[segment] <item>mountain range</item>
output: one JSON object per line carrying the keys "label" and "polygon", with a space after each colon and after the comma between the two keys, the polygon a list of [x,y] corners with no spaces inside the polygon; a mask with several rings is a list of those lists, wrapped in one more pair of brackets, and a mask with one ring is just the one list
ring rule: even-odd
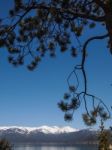
{"label": "mountain range", "polygon": [[14,126],[10,127],[0,127],[0,138],[4,138],[8,140],[12,143],[22,143],[39,144],[57,144],[59,145],[64,144],[68,145],[81,144],[89,144],[87,143],[93,144],[97,143],[97,131],[89,129],[83,129],[81,130],[72,128],[68,126],[64,127],[59,127],[55,126],[51,127],[47,126],[35,127],[23,127]]}

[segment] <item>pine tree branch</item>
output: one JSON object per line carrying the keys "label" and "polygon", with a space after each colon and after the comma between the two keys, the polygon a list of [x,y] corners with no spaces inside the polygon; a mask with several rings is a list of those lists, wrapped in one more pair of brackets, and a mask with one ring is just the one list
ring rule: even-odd
{"label": "pine tree branch", "polygon": [[87,93],[87,80],[85,68],[86,54],[86,52],[88,44],[94,40],[101,40],[108,37],[109,36],[108,32],[107,34],[99,36],[95,36],[88,39],[85,43],[83,47],[82,54],[82,56],[81,67],[84,79],[84,84],[85,88],[84,89],[85,93]]}

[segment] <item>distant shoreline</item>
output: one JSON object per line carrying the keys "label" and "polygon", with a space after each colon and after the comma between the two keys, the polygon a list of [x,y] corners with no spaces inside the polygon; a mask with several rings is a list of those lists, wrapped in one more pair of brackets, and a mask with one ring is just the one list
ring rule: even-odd
{"label": "distant shoreline", "polygon": [[96,146],[99,144],[97,143],[79,143],[81,144],[77,143],[13,143],[14,146],[20,146],[18,145],[27,146],[25,145],[29,146],[33,146],[31,145],[36,146],[79,146],[84,145],[82,146],[92,145]]}

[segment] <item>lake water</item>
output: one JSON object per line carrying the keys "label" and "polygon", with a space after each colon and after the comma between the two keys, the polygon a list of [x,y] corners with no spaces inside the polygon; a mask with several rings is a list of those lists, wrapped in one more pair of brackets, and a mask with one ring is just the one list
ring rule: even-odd
{"label": "lake water", "polygon": [[97,150],[96,146],[92,146],[88,145],[90,146],[85,145],[87,146],[83,145],[81,146],[18,146],[14,147],[14,150]]}

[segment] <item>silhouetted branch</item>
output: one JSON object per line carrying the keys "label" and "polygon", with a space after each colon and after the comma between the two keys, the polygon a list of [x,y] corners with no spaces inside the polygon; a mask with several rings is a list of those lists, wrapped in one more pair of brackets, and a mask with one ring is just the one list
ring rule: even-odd
{"label": "silhouetted branch", "polygon": [[[73,98],[74,100],[75,99],[77,104],[80,105],[81,103],[80,97],[82,97],[83,102],[84,100],[85,111],[86,109],[86,114],[83,114],[83,118],[86,124],[88,125],[92,125],[96,123],[96,119],[98,115],[99,116],[104,120],[109,119],[111,115],[109,110],[108,108],[102,100],[102,99],[99,98],[93,95],[88,93],[87,87],[88,87],[87,81],[87,77],[85,69],[86,57],[87,57],[86,54],[88,44],[94,40],[100,40],[108,37],[110,35],[106,34],[105,35],[95,36],[90,38],[84,43],[82,52],[82,56],[81,63],[80,65],[76,65],[74,68],[74,69],[69,75],[67,79],[67,82],[70,90],[71,86],[69,82],[71,77],[72,77],[73,73],[75,73],[75,77],[77,82],[76,87],[78,88],[73,88],[73,86],[72,85],[72,90],[69,91],[73,92],[73,97],[71,100],[71,102]],[[80,83],[78,77],[76,73],[76,70],[81,70],[83,78],[84,84],[84,89],[81,90],[83,91],[78,92],[77,93],[78,89]],[[89,111],[88,109],[87,102],[89,97],[91,98],[92,102],[93,110]],[[78,107],[71,107],[71,109],[67,109],[66,111],[70,111],[72,109],[73,111],[71,113],[71,117],[69,112],[69,116],[68,120],[72,119],[74,112]],[[70,98],[70,97],[69,93],[67,97],[64,97],[68,99]],[[68,107],[69,104],[66,103],[66,107]],[[59,105],[60,109],[61,107],[61,102]],[[95,101],[97,101],[97,104],[95,104]],[[63,104],[64,106],[64,103]]]}
{"label": "silhouetted branch", "polygon": [[85,68],[86,54],[88,44],[94,40],[100,40],[108,37],[109,36],[108,32],[107,34],[98,36],[95,36],[88,39],[84,44],[82,52],[82,55],[81,68],[84,79],[84,84],[85,88],[84,89],[86,95],[87,91],[87,81]]}

